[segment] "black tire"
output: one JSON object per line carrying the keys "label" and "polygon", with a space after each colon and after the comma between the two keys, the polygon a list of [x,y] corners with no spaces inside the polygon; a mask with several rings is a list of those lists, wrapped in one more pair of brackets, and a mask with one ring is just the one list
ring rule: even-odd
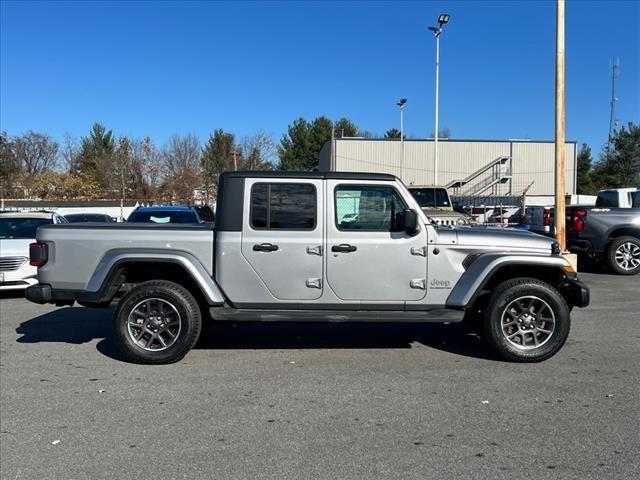
{"label": "black tire", "polygon": [[607,265],[612,272],[619,275],[635,275],[640,273],[640,263],[634,269],[629,263],[627,268],[619,264],[616,258],[616,254],[619,248],[624,248],[625,245],[631,245],[631,250],[630,254],[635,254],[633,258],[637,259],[637,253],[640,248],[640,239],[632,236],[622,236],[614,239],[609,246],[606,256]]}
{"label": "black tire", "polygon": [[[557,290],[545,282],[531,278],[517,278],[500,283],[492,293],[484,318],[484,331],[486,340],[492,349],[503,359],[518,362],[537,362],[545,360],[557,353],[567,340],[570,329],[570,313],[567,303]],[[513,312],[512,308],[515,304],[518,309],[523,305],[527,305],[529,301],[536,302],[533,311],[530,304],[528,309],[523,309],[522,315],[514,315],[505,311]],[[553,328],[548,327],[551,323],[544,323],[544,317],[554,318]],[[538,331],[537,326],[552,331],[548,335]],[[508,319],[505,323],[516,323],[515,327],[503,325],[503,315]],[[511,340],[506,339],[508,333],[516,336]],[[536,329],[529,332],[527,328]],[[516,345],[518,341],[524,345]]]}
{"label": "black tire", "polygon": [[[159,280],[152,280],[140,284],[127,293],[120,301],[114,313],[113,322],[115,342],[128,360],[136,363],[151,364],[167,364],[175,362],[183,358],[193,347],[199,338],[202,327],[202,317],[199,304],[190,292],[180,285],[169,281]],[[144,336],[139,342],[149,341],[152,336],[159,337],[145,326],[135,325],[130,330],[129,323],[129,317],[137,307],[145,313],[148,307],[140,305],[146,301],[153,302],[147,305],[162,305],[159,311],[150,310],[151,317],[142,317],[135,322],[157,321],[162,322],[161,317],[165,319],[166,328],[161,330],[169,330],[169,323],[173,324],[172,330],[165,333],[162,341],[169,346],[163,347],[159,345],[160,339],[153,340],[149,348],[157,348],[156,350],[144,349],[133,337],[143,331]],[[158,326],[165,326],[161,322]],[[165,317],[164,312],[169,312]]]}

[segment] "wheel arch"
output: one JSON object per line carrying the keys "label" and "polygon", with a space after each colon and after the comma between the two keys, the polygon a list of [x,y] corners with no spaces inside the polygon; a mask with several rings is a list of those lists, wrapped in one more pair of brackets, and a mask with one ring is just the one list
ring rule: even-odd
{"label": "wheel arch", "polygon": [[638,226],[628,225],[622,226],[617,226],[611,229],[607,234],[607,246],[615,239],[622,236],[631,236],[640,239],[640,229]]}
{"label": "wheel arch", "polygon": [[563,288],[563,284],[568,278],[565,271],[568,261],[558,256],[514,255],[506,254],[487,254],[479,256],[468,268],[457,283],[448,298],[446,304],[448,308],[462,309],[466,310],[472,308],[480,298],[484,296],[499,284],[507,280],[520,277],[534,278],[545,282],[557,288],[570,306],[574,302],[571,292]]}
{"label": "wheel arch", "polygon": [[151,280],[169,280],[182,285],[189,289],[203,303],[209,305],[221,305],[225,303],[225,298],[221,290],[202,264],[192,254],[177,251],[137,252],[114,250],[106,253],[99,263],[87,285],[82,297],[78,299],[79,303],[89,305],[102,305],[110,303],[121,286],[126,283],[136,284]]}

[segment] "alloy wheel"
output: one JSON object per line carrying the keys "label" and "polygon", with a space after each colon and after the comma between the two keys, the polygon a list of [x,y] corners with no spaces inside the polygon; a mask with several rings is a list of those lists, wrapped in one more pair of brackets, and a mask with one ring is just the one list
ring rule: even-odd
{"label": "alloy wheel", "polygon": [[511,301],[504,309],[501,318],[501,327],[503,336],[513,346],[521,350],[530,350],[540,347],[549,341],[553,334],[556,322],[555,315],[548,303],[536,296],[523,296]]}
{"label": "alloy wheel", "polygon": [[128,334],[133,343],[147,351],[161,351],[166,349],[173,345],[179,336],[182,324],[180,315],[175,306],[168,301],[158,298],[150,298],[139,302],[131,311],[128,317],[127,326]]}

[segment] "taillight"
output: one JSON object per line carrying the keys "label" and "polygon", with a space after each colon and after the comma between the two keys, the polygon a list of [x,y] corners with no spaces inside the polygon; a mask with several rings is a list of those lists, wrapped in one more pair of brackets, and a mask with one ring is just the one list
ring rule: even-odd
{"label": "taillight", "polygon": [[545,208],[543,212],[543,223],[546,227],[547,226],[551,225],[551,209],[547,208]]}
{"label": "taillight", "polygon": [[48,257],[48,248],[47,244],[43,243],[36,242],[29,245],[29,249],[30,265],[38,267],[42,266],[47,263]]}
{"label": "taillight", "polygon": [[584,219],[587,215],[587,211],[583,209],[576,209],[574,213],[573,224],[573,228],[575,232],[580,233],[584,231]]}

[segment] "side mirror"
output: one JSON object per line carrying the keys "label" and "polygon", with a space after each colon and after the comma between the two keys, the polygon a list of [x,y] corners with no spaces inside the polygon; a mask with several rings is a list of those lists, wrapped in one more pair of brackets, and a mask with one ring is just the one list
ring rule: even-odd
{"label": "side mirror", "polygon": [[418,216],[416,211],[411,209],[405,209],[400,213],[398,221],[398,231],[404,231],[411,236],[416,234],[418,230]]}

